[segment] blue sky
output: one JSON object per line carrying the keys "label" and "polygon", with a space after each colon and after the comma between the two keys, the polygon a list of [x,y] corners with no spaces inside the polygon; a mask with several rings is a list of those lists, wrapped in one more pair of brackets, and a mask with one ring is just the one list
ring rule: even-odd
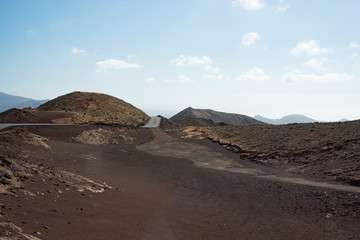
{"label": "blue sky", "polygon": [[319,120],[360,119],[359,103],[360,99],[360,33],[358,29],[360,5],[358,0],[209,0],[153,0],[105,1],[85,0],[80,1],[16,0],[1,0],[0,8],[0,92],[38,99],[50,99],[74,91],[89,91],[106,93],[120,98],[142,109],[152,115],[162,114],[168,117],[189,106],[196,108],[209,108],[220,111],[240,113],[252,116],[259,114],[266,117],[278,118],[288,114],[299,113]]}

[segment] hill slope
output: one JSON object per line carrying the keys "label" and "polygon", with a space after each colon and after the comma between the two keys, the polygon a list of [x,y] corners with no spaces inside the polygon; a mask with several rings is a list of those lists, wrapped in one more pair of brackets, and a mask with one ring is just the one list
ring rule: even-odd
{"label": "hill slope", "polygon": [[217,126],[216,122],[215,124],[211,119],[198,118],[190,117],[184,117],[186,118],[181,118],[177,120],[176,119],[176,123],[184,126]]}
{"label": "hill slope", "polygon": [[74,92],[59,97],[44,104],[38,107],[37,110],[42,111],[57,111],[74,113],[75,122],[82,123],[119,124],[131,125],[136,126],[148,120],[150,118],[143,111],[124,101],[114,97],[105,94],[84,92]]}
{"label": "hill slope", "polygon": [[283,117],[279,119],[271,119],[263,117],[259,115],[255,116],[254,118],[258,120],[269,124],[278,125],[282,124],[299,123],[311,123],[318,122],[317,120],[307,117],[303,115],[297,114],[291,114],[293,115],[288,115]]}
{"label": "hill slope", "polygon": [[28,107],[35,108],[48,101],[49,100],[35,100],[28,98],[17,96],[7,94],[0,92],[0,112],[2,112],[12,108],[16,108],[21,109],[25,107]]}
{"label": "hill slope", "polygon": [[229,113],[220,112],[209,109],[194,109],[190,107],[169,118],[172,120],[176,122],[182,120],[180,119],[193,118],[211,119],[214,123],[224,123],[234,125],[243,125],[262,124],[266,124],[262,122],[248,116],[239,114]]}

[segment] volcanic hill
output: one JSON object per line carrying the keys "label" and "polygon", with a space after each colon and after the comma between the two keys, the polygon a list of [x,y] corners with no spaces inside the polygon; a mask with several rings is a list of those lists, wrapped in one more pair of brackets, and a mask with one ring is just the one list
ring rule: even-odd
{"label": "volcanic hill", "polygon": [[[257,124],[262,125],[266,124],[262,122],[248,116],[239,114],[229,113],[220,112],[209,109],[196,109],[189,107],[170,118],[170,120],[181,123],[192,123],[188,120],[192,118],[195,119],[207,119],[213,121],[217,125],[226,125],[228,124],[237,126],[240,125],[250,125]],[[194,120],[198,125],[199,121]],[[186,121],[183,120],[186,119]]]}
{"label": "volcanic hill", "polygon": [[83,92],[74,92],[59,97],[44,104],[38,107],[37,110],[42,111],[70,112],[74,114],[73,119],[74,117],[75,122],[81,123],[106,124],[114,124],[131,125],[136,126],[141,124],[149,119],[149,116],[139,109],[124,101],[109,95],[97,93]]}

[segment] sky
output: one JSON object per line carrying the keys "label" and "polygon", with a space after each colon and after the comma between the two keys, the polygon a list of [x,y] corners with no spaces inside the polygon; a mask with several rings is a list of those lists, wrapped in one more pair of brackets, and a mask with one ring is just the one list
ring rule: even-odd
{"label": "sky", "polygon": [[161,115],[169,117],[188,107],[243,114],[250,116],[260,115],[270,118],[278,118],[290,114],[302,114],[318,120],[334,121],[344,118],[351,120],[360,119],[360,14],[360,0],[166,0],[0,0],[0,92],[37,99],[50,99],[75,91],[84,91],[105,93],[120,98],[143,110],[150,115]]}

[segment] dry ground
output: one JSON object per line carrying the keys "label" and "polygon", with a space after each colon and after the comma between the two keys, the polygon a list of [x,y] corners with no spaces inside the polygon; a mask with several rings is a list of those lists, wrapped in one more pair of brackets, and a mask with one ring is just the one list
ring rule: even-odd
{"label": "dry ground", "polygon": [[356,186],[360,186],[360,121],[351,121],[353,122],[333,123],[295,124],[274,126],[273,125],[259,126],[257,125],[249,126],[202,127],[189,127],[181,130],[180,135],[185,138],[196,138],[201,139],[206,138],[221,145],[225,148],[238,154],[240,158],[262,164],[266,166],[283,169],[289,172],[321,179],[333,180],[350,184]]}
{"label": "dry ground", "polygon": [[199,166],[196,159],[204,159],[203,155],[217,162],[232,161],[249,169],[256,169],[270,175],[277,175],[292,178],[292,174],[283,171],[269,168],[243,159],[219,145],[207,140],[181,139],[171,132],[172,137],[160,130],[95,126],[35,126],[31,127],[6,129],[0,132],[1,178],[0,213],[0,237],[14,239],[215,239],[359,239],[360,233],[360,193],[308,186],[255,177],[251,175]]}

